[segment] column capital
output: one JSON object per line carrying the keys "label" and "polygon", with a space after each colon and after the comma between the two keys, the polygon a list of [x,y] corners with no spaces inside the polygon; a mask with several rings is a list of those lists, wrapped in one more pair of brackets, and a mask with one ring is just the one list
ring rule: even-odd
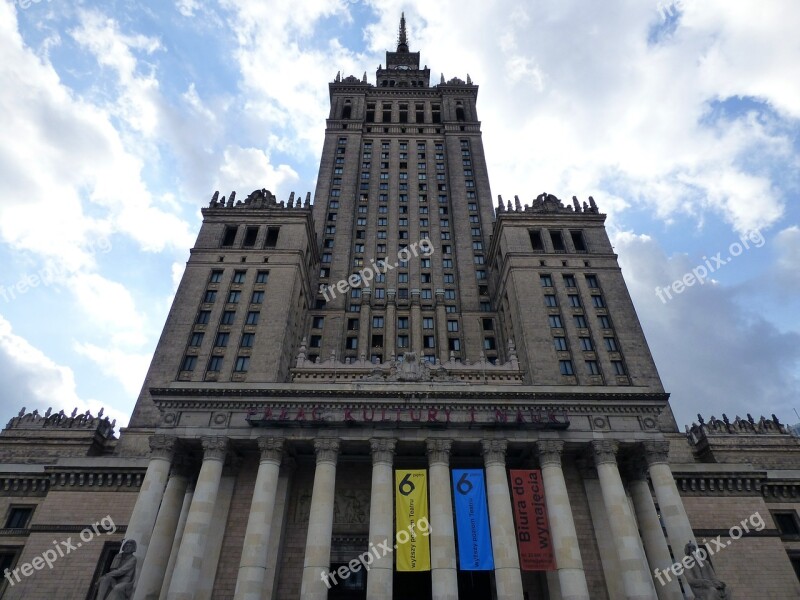
{"label": "column capital", "polygon": [[561,457],[563,452],[564,442],[560,440],[540,440],[536,442],[536,451],[538,456],[540,467],[549,466],[553,466],[562,467]]}
{"label": "column capital", "polygon": [[281,437],[269,437],[266,436],[258,438],[258,445],[261,453],[260,462],[272,462],[280,464],[283,454],[285,439]]}
{"label": "column capital", "polygon": [[332,438],[322,438],[314,440],[314,447],[316,455],[316,460],[317,464],[324,462],[330,462],[335,464],[337,460],[340,444],[338,439]]}
{"label": "column capital", "polygon": [[505,458],[508,442],[504,439],[496,440],[498,439],[489,440],[485,439],[481,441],[482,451],[484,458],[484,462],[487,467],[490,464],[499,464],[505,467]]}
{"label": "column capital", "polygon": [[177,443],[177,437],[168,435],[158,434],[149,437],[149,444],[151,451],[151,458],[158,458],[170,461],[173,459]]}
{"label": "column capital", "polygon": [[668,457],[670,446],[669,442],[665,440],[649,440],[642,443],[644,448],[646,460],[649,466],[661,463],[668,463]]}
{"label": "column capital", "polygon": [[397,441],[395,438],[370,438],[370,444],[373,464],[382,463],[388,463],[390,466],[393,462],[393,458]]}
{"label": "column capital", "polygon": [[452,440],[446,439],[428,439],[426,442],[427,452],[429,460],[429,463],[442,463],[449,466],[449,456],[452,443]]}
{"label": "column capital", "polygon": [[224,461],[225,459],[229,443],[229,438],[222,436],[203,436],[201,440],[203,451],[203,460],[215,460]]}
{"label": "column capital", "polygon": [[614,440],[593,440],[591,443],[592,452],[594,456],[595,465],[608,464],[616,464],[616,456],[618,449],[618,443]]}

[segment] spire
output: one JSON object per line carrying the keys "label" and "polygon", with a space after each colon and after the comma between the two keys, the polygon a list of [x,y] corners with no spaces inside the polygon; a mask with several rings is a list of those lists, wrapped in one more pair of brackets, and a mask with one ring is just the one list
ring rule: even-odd
{"label": "spire", "polygon": [[407,38],[405,16],[404,18],[404,11],[401,15],[399,34],[397,52],[408,52],[409,50],[408,42]]}

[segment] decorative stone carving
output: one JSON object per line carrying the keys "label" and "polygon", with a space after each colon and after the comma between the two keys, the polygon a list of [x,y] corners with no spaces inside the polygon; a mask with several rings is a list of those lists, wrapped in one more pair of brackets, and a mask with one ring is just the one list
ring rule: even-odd
{"label": "decorative stone carving", "polygon": [[201,438],[202,447],[204,452],[203,457],[204,460],[210,459],[224,461],[225,459],[228,447],[229,441],[227,437],[215,436],[207,436]]}
{"label": "decorative stone carving", "polygon": [[670,445],[668,441],[662,440],[652,440],[650,441],[645,441],[643,445],[645,452],[645,457],[649,466],[651,466],[655,464],[668,463],[668,456]]}
{"label": "decorative stone carving", "polygon": [[173,459],[177,442],[176,436],[160,435],[154,435],[149,438],[149,443],[151,450],[151,458],[158,458],[170,461]]}
{"label": "decorative stone carving", "polygon": [[285,440],[280,437],[260,437],[258,440],[258,445],[261,452],[260,462],[271,462],[280,463],[282,459]]}
{"label": "decorative stone carving", "polygon": [[314,445],[317,463],[324,462],[331,462],[335,464],[337,460],[339,449],[339,440],[332,438],[323,438],[314,440]]}
{"label": "decorative stone carving", "polygon": [[564,442],[559,440],[541,440],[536,442],[536,450],[541,468],[547,465],[554,465],[560,468],[562,467],[561,457],[563,450]]}
{"label": "decorative stone carving", "polygon": [[137,548],[136,542],[132,539],[123,541],[120,551],[113,560],[109,571],[99,579],[97,584],[98,588],[97,600],[129,600],[133,594],[137,561],[134,554]]}
{"label": "decorative stone carving", "polygon": [[372,455],[372,460],[373,464],[382,463],[392,464],[397,440],[393,438],[370,438],[370,444]]}
{"label": "decorative stone carving", "polygon": [[449,466],[449,455],[452,444],[452,440],[442,439],[429,439],[426,443],[428,456],[430,464],[437,463],[442,463]]}
{"label": "decorative stone carving", "polygon": [[714,570],[708,559],[708,555],[704,552],[699,551],[695,543],[689,542],[684,549],[685,555],[694,557],[694,565],[684,571],[686,579],[691,588],[696,600],[732,600],[733,596],[732,592],[725,583],[718,579]]}
{"label": "decorative stone carving", "polygon": [[618,449],[618,443],[613,440],[593,440],[591,443],[592,451],[594,456],[595,464],[598,466],[604,464],[616,464],[616,456]]}
{"label": "decorative stone carving", "polygon": [[334,522],[341,524],[369,524],[370,494],[369,490],[363,489],[345,489],[336,495],[334,501]]}
{"label": "decorative stone carving", "polygon": [[482,440],[481,442],[485,465],[494,464],[499,464],[504,466],[507,447],[507,440]]}

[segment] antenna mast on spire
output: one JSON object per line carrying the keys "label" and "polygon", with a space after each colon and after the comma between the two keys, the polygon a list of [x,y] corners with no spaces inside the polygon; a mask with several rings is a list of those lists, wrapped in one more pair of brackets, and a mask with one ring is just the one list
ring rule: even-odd
{"label": "antenna mast on spire", "polygon": [[401,15],[397,51],[400,52],[408,52],[409,50],[406,28],[406,24],[404,15],[404,11]]}

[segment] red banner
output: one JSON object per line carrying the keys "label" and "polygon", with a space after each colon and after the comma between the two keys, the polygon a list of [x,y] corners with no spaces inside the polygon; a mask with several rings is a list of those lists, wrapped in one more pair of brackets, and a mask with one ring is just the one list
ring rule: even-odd
{"label": "red banner", "polygon": [[514,510],[521,569],[525,571],[548,571],[556,569],[551,536],[549,529],[545,499],[544,486],[540,470],[510,470],[513,508]]}

